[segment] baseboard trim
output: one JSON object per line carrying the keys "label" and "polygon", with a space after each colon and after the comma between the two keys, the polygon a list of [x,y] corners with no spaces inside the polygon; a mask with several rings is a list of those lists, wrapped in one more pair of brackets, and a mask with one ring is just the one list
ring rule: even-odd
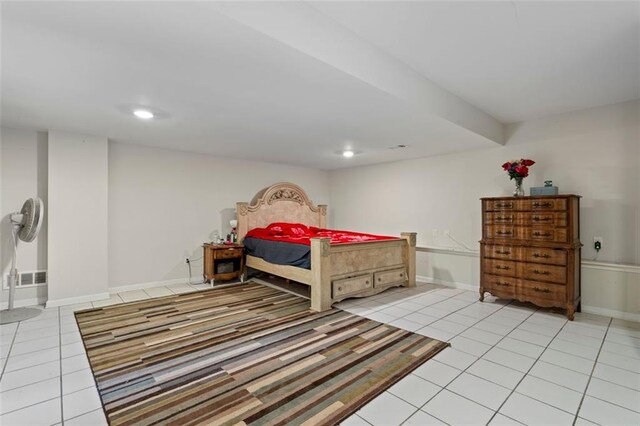
{"label": "baseboard trim", "polygon": [[631,321],[640,322],[640,313],[636,313],[620,311],[599,307],[593,306],[589,306],[583,305],[581,310],[585,313],[593,314],[625,320]]}
{"label": "baseboard trim", "polygon": [[[585,313],[594,314],[619,319],[631,321],[640,322],[640,313],[627,312],[594,306],[582,305],[581,310]],[[416,276],[416,281],[436,284],[454,288],[477,292],[479,291],[479,286],[475,286],[470,284],[447,281],[431,277],[423,276]]]}
{"label": "baseboard trim", "polygon": [[110,298],[111,294],[128,291],[139,290],[156,287],[178,284],[188,284],[189,278],[183,278],[161,281],[157,281],[133,284],[129,285],[113,287],[109,287],[107,292],[100,293],[76,297],[54,300],[46,301],[46,307],[55,307],[90,302],[102,300]]}
{"label": "baseboard trim", "polygon": [[[47,299],[45,295],[41,297],[31,298],[16,300],[14,302],[14,307],[16,308],[33,306],[38,305],[44,305]],[[0,303],[0,310],[4,310],[8,309],[8,301],[4,301]]]}
{"label": "baseboard trim", "polygon": [[46,303],[46,308],[63,306],[84,303],[102,300],[110,298],[110,292],[103,292],[89,295],[67,298],[60,299],[54,300],[48,300]]}
{"label": "baseboard trim", "polygon": [[462,289],[470,291],[479,291],[479,286],[466,283],[447,281],[431,277],[423,276],[416,276],[416,280],[420,282],[430,283],[435,284],[442,285],[448,287]]}
{"label": "baseboard trim", "polygon": [[[138,290],[149,288],[158,287],[177,284],[188,284],[190,278],[186,277],[182,278],[160,281],[156,281],[146,282],[114,287],[109,287],[109,291],[112,293],[116,293],[120,292]],[[193,284],[199,284],[200,282]]]}

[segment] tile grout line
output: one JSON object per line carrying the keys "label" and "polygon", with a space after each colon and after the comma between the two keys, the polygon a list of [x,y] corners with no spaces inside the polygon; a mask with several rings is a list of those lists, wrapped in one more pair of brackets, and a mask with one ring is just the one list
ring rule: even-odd
{"label": "tile grout line", "polygon": [[[490,423],[495,417],[495,415],[499,413],[500,410],[515,392],[518,387],[522,382],[529,374],[535,365],[539,362],[541,357],[549,347],[550,344],[554,341],[557,336],[564,328],[567,324],[569,320],[565,320],[564,324],[562,326],[551,339],[540,354],[518,382],[514,387],[509,394],[495,412],[489,421]],[[533,399],[550,407],[559,409],[543,401],[538,400],[529,396],[525,395],[527,397]],[[536,376],[531,375],[535,378]]]}
{"label": "tile grout line", "polygon": [[[99,409],[95,409],[81,414],[75,416],[68,419],[66,420],[73,420],[88,414],[93,413],[97,411],[99,411],[102,413],[104,413],[104,409],[101,404],[101,406]],[[84,388],[87,389],[89,388]],[[75,393],[74,391],[73,393]],[[105,417],[106,419],[106,416]]]}
{"label": "tile grout line", "polygon": [[[403,420],[401,424],[403,424],[414,415],[420,411],[421,411],[421,408],[443,390],[444,388],[437,384],[434,384],[441,388],[437,393],[420,407],[419,407],[408,416],[407,419]],[[448,316],[477,303],[477,301],[474,301],[444,316],[439,318],[428,324],[419,328],[423,328]],[[439,301],[437,301],[427,305],[425,305],[420,309],[428,307],[454,298],[459,295],[464,293],[464,289],[462,292],[454,294]],[[390,392],[390,394],[405,402],[413,407],[417,407],[400,397]],[[498,309],[487,316],[492,315],[512,303],[508,303],[503,305]],[[419,311],[419,310],[411,312],[401,317],[396,318],[393,321],[404,318],[407,316]],[[383,309],[390,307],[391,306],[386,307],[373,310],[372,309],[372,313],[377,312]],[[429,415],[446,424],[449,424],[431,414],[427,413]],[[403,302],[397,301],[393,303],[390,305],[393,306]],[[487,317],[482,318],[477,320],[474,325],[481,321]],[[452,339],[458,336],[460,333],[458,333],[448,340],[447,342]],[[418,376],[416,376],[423,380],[426,380]],[[388,389],[384,391],[388,393]],[[471,327],[473,326],[468,326],[467,329]],[[415,331],[410,332],[415,334]],[[360,315],[359,313],[354,315]],[[384,324],[392,325],[388,323]],[[429,381],[428,381],[430,383],[434,383]],[[446,330],[442,330],[443,332]]]}
{"label": "tile grout line", "polygon": [[[418,330],[428,326],[449,316],[461,310],[473,305],[477,303],[477,300],[466,305],[451,312],[446,315],[435,320],[419,328]],[[434,302],[430,304],[423,306],[423,308],[430,307],[437,304],[454,298],[462,293],[457,293],[442,300]],[[400,320],[398,319],[403,319],[412,314],[420,311],[418,310],[409,313],[400,317],[395,318],[393,321]],[[399,303],[403,302],[398,301],[389,306],[373,311],[374,312],[382,313],[380,311]],[[489,316],[509,305],[511,303],[502,306],[502,307],[488,315]],[[477,320],[474,325],[488,317],[486,316],[481,319]],[[458,336],[460,333],[453,335],[450,340]],[[441,331],[449,333],[445,330],[441,330]],[[477,318],[470,317],[469,318],[475,319]],[[437,326],[436,329],[440,330]],[[355,315],[360,315],[359,313]]]}
{"label": "tile grout line", "polygon": [[11,352],[13,348],[14,343],[17,336],[18,331],[20,324],[19,322],[15,330],[14,330],[10,345],[9,346],[9,351],[8,351],[6,356],[5,361],[3,364],[2,369],[0,372],[0,380],[1,380],[5,373],[6,367],[10,359]]}
{"label": "tile grout line", "polygon": [[[444,386],[441,386],[437,384],[436,385],[442,388],[424,404],[415,411],[406,419],[402,423],[404,424],[405,422],[419,411],[423,411],[422,408],[430,401],[434,398],[452,382],[465,372],[472,365],[480,359],[484,355],[495,347],[501,341],[508,336],[508,334],[522,324],[534,314],[540,310],[536,309],[521,320],[510,332],[503,336],[493,345],[472,363],[460,373]],[[477,318],[469,317],[469,318],[477,320],[476,322],[469,326],[464,330],[458,333],[453,335],[447,342],[459,336],[468,330],[476,325],[480,322],[486,319],[495,314],[506,307],[511,305],[513,302],[512,300],[511,302],[504,304],[498,309],[481,318]],[[461,310],[480,302],[474,301],[456,310],[451,312],[444,316],[439,318],[425,326],[424,327],[446,318],[456,313]],[[463,292],[455,294],[440,301],[435,302],[429,305],[423,307],[428,307],[439,303],[454,298],[459,295],[465,293]],[[449,389],[446,390],[453,393],[459,396],[475,403],[492,411],[494,410],[468,398],[462,395],[457,394]],[[412,406],[415,407],[414,405],[392,393],[393,396],[397,397],[403,401],[406,402]],[[411,314],[419,311],[415,311],[408,314],[393,320],[401,319]],[[499,386],[505,387],[489,380],[479,377],[480,379],[486,380],[490,382]],[[443,421],[432,414],[426,413],[441,421]],[[490,420],[494,417],[497,412],[496,410]],[[392,306],[401,302],[393,302]],[[493,333],[486,331],[489,333],[499,336],[498,334]],[[478,376],[471,373],[467,373],[477,377]],[[469,337],[470,340],[478,341]],[[381,310],[374,310],[375,313]],[[450,367],[448,364],[444,363],[442,364],[446,365]],[[446,332],[446,329],[441,331]],[[487,344],[484,342],[480,342],[478,343],[482,343]],[[488,360],[484,361],[493,362]],[[443,423],[447,423],[444,420]],[[381,309],[386,309],[385,307]],[[473,355],[472,353],[468,355]],[[498,365],[500,364],[494,363]],[[434,328],[438,329],[437,327]],[[500,413],[503,415],[505,414]],[[460,314],[463,315],[465,314]],[[548,337],[550,336],[545,336]],[[510,367],[505,367],[508,368]],[[514,370],[517,371],[519,370]],[[434,382],[429,382],[432,383]]]}
{"label": "tile grout line", "polygon": [[606,330],[604,335],[597,355],[594,361],[594,364],[592,368],[591,373],[588,380],[584,391],[573,420],[572,426],[574,426],[577,421],[582,405],[587,394],[588,389],[595,369],[596,368],[598,359],[601,353],[610,327],[613,320],[610,317],[609,323]]}
{"label": "tile grout line", "polygon": [[[483,407],[487,408],[491,411],[493,411],[493,414],[487,423],[488,425],[498,412],[500,406],[497,411],[485,406],[476,401],[474,401],[462,395],[456,393],[449,389],[446,389],[448,385],[449,385],[469,369],[473,365],[480,360],[483,356],[494,348],[498,343],[506,338],[508,334],[500,338],[502,339],[499,340],[473,362],[470,364],[451,380],[437,393],[424,404],[420,407],[420,411],[424,407],[434,398],[445,389],[448,391],[468,400]],[[521,321],[514,329],[523,323],[540,309],[536,309],[530,314],[526,317],[521,320]],[[467,373],[479,378],[489,381],[489,382],[503,387],[505,387],[489,380],[482,378],[471,373]],[[503,308],[512,304],[511,302],[503,306]],[[485,361],[491,362],[493,361],[486,360]],[[500,309],[494,312],[498,312]],[[473,341],[474,339],[469,338]],[[480,320],[481,321],[487,317]],[[483,341],[479,343],[484,343]],[[504,368],[509,368],[508,366]],[[495,363],[493,364],[500,365]],[[457,335],[453,337],[457,337]],[[508,397],[504,400],[508,399]]]}
{"label": "tile grout line", "polygon": [[[3,412],[2,415],[13,413],[29,408],[33,407],[37,405],[52,401],[58,398],[59,397],[52,397],[26,406],[19,408],[11,410],[12,411]],[[57,425],[61,425],[61,422],[54,422],[56,423],[51,423]]]}
{"label": "tile grout line", "polygon": [[[469,369],[473,365],[484,355],[492,349],[501,341],[507,336],[505,335],[480,356],[476,360],[470,364],[446,384],[447,385],[441,386],[440,390],[435,394],[412,414],[413,415],[419,411],[423,411],[428,414],[441,421],[443,421],[432,414],[431,414],[423,410],[422,409],[432,400],[445,389],[448,391],[453,393],[472,402],[481,406],[487,408],[492,411],[494,411],[494,413],[490,419],[489,422],[491,421],[497,412],[490,408],[485,406],[462,395],[457,394],[449,389],[445,388],[454,381]],[[518,325],[522,324],[538,310],[535,310],[521,321]],[[494,314],[507,306],[511,305],[511,302],[505,305],[504,305],[499,309],[495,311],[488,316],[490,316]],[[478,320],[474,325],[483,320],[488,317],[484,317]],[[458,336],[462,333],[466,331],[466,330],[462,332],[455,335],[450,340]],[[466,329],[468,329],[474,326],[470,326]],[[447,364],[443,363],[445,365],[451,367]],[[483,341],[479,343],[484,343]],[[491,382],[495,384],[497,383]],[[476,303],[478,302],[473,302]],[[473,340],[475,339],[470,339]],[[472,373],[467,373],[470,374]]]}

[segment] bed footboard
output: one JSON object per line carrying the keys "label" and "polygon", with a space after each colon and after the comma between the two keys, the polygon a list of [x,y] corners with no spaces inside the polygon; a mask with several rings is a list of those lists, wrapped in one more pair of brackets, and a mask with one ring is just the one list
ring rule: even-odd
{"label": "bed footboard", "polygon": [[311,297],[311,306],[313,310],[322,311],[330,309],[332,303],[351,297],[364,297],[379,293],[391,287],[400,286],[412,287],[416,285],[416,233],[402,233],[402,239],[361,243],[330,245],[327,238],[313,238],[311,245],[312,268]]}

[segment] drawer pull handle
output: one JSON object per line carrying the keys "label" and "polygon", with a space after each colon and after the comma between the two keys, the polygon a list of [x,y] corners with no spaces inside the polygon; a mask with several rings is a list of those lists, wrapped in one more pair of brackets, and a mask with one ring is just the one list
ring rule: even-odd
{"label": "drawer pull handle", "polygon": [[498,270],[510,270],[510,267],[509,266],[505,266],[497,265],[494,267]]}
{"label": "drawer pull handle", "polygon": [[549,275],[552,274],[548,271],[542,271],[535,269],[532,271],[534,274],[543,275]]}
{"label": "drawer pull handle", "polygon": [[496,220],[499,221],[506,221],[511,222],[513,219],[513,217],[505,217],[499,216],[501,217],[496,217]]}
{"label": "drawer pull handle", "polygon": [[510,255],[511,253],[510,251],[506,251],[496,250],[497,255],[498,254],[505,255]]}
{"label": "drawer pull handle", "polygon": [[539,203],[541,202],[534,202],[533,205],[534,208],[548,208],[553,206],[553,203],[549,202]]}
{"label": "drawer pull handle", "polygon": [[342,291],[342,287],[338,287],[338,291]]}
{"label": "drawer pull handle", "polygon": [[542,258],[546,259],[551,257],[551,256],[547,254],[543,254],[535,253],[533,255],[534,258]]}
{"label": "drawer pull handle", "polygon": [[503,282],[496,282],[497,287],[498,286],[509,287],[510,285],[509,283]]}
{"label": "drawer pull handle", "polygon": [[369,283],[368,279],[366,282],[365,280],[365,284],[368,285]]}
{"label": "drawer pull handle", "polygon": [[378,278],[378,282],[381,282],[383,280],[380,278]]}
{"label": "drawer pull handle", "polygon": [[404,274],[402,273],[399,274],[400,277],[404,277]]}
{"label": "drawer pull handle", "polygon": [[536,216],[531,219],[534,221],[550,221],[553,219],[550,217],[538,217]]}
{"label": "drawer pull handle", "polygon": [[551,236],[551,233],[549,232],[543,232],[545,233],[537,232],[537,231],[533,233],[534,236],[539,237],[547,237]]}
{"label": "drawer pull handle", "polygon": [[550,289],[546,288],[534,287],[534,291],[539,292],[546,293],[550,293],[551,291]]}
{"label": "drawer pull handle", "polygon": [[496,233],[499,235],[511,235],[512,232],[510,231],[497,231]]}
{"label": "drawer pull handle", "polygon": [[513,203],[496,203],[495,207],[496,206],[498,208],[513,208]]}

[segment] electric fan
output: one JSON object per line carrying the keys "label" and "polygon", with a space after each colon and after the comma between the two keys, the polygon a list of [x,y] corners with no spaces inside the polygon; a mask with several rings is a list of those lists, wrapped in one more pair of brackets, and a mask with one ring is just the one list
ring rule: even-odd
{"label": "electric fan", "polygon": [[37,236],[41,227],[44,215],[44,206],[43,201],[39,198],[29,198],[23,205],[21,211],[10,215],[10,220],[12,225],[13,247],[13,254],[11,268],[9,276],[9,295],[8,310],[4,310],[0,312],[0,324],[6,324],[26,320],[38,316],[42,310],[35,308],[14,308],[15,287],[17,282],[18,274],[16,263],[18,239],[27,242],[32,242]]}

